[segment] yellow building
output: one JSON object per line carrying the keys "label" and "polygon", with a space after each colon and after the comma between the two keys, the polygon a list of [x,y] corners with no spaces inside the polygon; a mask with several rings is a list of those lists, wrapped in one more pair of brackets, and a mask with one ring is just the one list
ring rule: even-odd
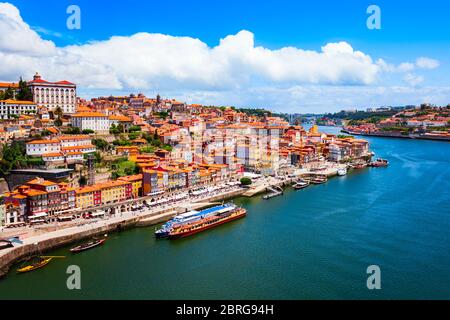
{"label": "yellow building", "polygon": [[118,178],[118,180],[123,181],[130,182],[132,186],[132,197],[135,198],[142,196],[142,182],[143,176],[142,174],[138,174],[138,175],[127,176]]}

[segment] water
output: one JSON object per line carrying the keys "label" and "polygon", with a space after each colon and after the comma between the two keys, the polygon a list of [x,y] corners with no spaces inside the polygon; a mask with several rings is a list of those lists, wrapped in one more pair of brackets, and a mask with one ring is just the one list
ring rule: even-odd
{"label": "water", "polygon": [[[68,254],[67,247],[50,253],[56,255],[67,255],[67,259],[55,260],[43,269],[19,276],[12,271],[0,284],[0,299],[14,298],[107,299],[398,299],[450,299],[450,196],[449,192],[450,170],[450,143],[442,142],[370,138],[371,146],[377,156],[389,159],[391,165],[387,168],[364,169],[346,176],[333,178],[327,184],[314,186],[298,191],[287,191],[284,196],[265,201],[261,197],[236,199],[237,203],[248,209],[248,217],[188,238],[175,241],[158,240],[153,239],[153,228],[135,229],[111,235],[105,245],[77,255]],[[70,265],[79,265],[82,273],[82,290],[66,290],[66,268]],[[382,290],[370,292],[366,286],[366,268],[374,264],[380,266]],[[336,127],[324,131],[337,131]]]}

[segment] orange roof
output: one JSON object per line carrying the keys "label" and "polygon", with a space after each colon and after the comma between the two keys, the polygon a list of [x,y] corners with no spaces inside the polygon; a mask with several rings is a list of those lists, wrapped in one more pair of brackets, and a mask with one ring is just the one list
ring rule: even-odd
{"label": "orange roof", "polygon": [[60,157],[64,155],[61,153],[46,153],[41,156],[43,157]]}
{"label": "orange roof", "polygon": [[0,102],[3,102],[9,104],[20,104],[31,105],[35,105],[35,103],[31,101],[26,101],[16,100],[9,99],[5,100],[0,100]]}
{"label": "orange roof", "polygon": [[121,115],[113,115],[109,116],[110,121],[111,120],[115,120],[127,122],[131,122],[132,120],[131,118]]}
{"label": "orange roof", "polygon": [[5,88],[5,89],[9,87],[14,88],[19,88],[19,87],[18,83],[1,82],[0,82],[0,88]]}
{"label": "orange roof", "polygon": [[34,140],[30,142],[27,142],[27,144],[58,144],[61,142],[57,140]]}
{"label": "orange roof", "polygon": [[142,180],[143,176],[142,174],[136,174],[138,175],[133,175],[129,176],[119,177],[118,180],[127,181],[135,181]]}
{"label": "orange roof", "polygon": [[108,116],[104,114],[99,112],[78,112],[80,113],[73,114],[72,117],[106,117]]}
{"label": "orange roof", "polygon": [[88,135],[65,135],[57,137],[56,138],[61,141],[62,140],[84,140],[88,139],[91,140],[90,136]]}
{"label": "orange roof", "polygon": [[57,185],[57,183],[47,180],[41,178],[37,178],[27,182],[27,184],[35,185],[50,186]]}

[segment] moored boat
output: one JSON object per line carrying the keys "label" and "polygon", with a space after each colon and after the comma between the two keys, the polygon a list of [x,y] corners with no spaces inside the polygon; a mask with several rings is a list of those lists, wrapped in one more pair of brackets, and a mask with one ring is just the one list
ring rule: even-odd
{"label": "moored boat", "polygon": [[71,252],[74,253],[81,252],[98,246],[103,244],[106,240],[107,239],[95,239],[97,240],[92,240],[90,241],[75,247],[70,249]]}
{"label": "moored boat", "polygon": [[43,267],[47,265],[53,258],[54,257],[34,257],[35,261],[34,261],[27,265],[18,269],[17,270],[18,273],[24,273],[32,271]]}
{"label": "moored boat", "polygon": [[292,187],[296,190],[304,189],[305,188],[309,186],[310,184],[309,182],[305,181],[299,181],[295,183]]}
{"label": "moored boat", "polygon": [[347,173],[347,169],[345,168],[339,168],[337,171],[338,176],[345,176]]}
{"label": "moored boat", "polygon": [[190,236],[195,234],[206,230],[223,224],[229,222],[242,218],[246,216],[246,210],[235,206],[231,207],[220,210],[217,214],[205,218],[200,220],[193,223],[187,224],[171,229],[168,235],[168,239],[176,239],[185,237]]}
{"label": "moored boat", "polygon": [[155,238],[166,238],[169,234],[174,228],[178,228],[184,225],[195,223],[195,222],[217,214],[223,210],[230,210],[236,207],[233,203],[229,203],[217,206],[216,206],[200,211],[193,210],[183,214],[178,215],[164,224],[159,229],[155,230]]}
{"label": "moored boat", "polygon": [[322,184],[328,181],[328,178],[325,176],[318,176],[314,177],[309,181],[313,184]]}

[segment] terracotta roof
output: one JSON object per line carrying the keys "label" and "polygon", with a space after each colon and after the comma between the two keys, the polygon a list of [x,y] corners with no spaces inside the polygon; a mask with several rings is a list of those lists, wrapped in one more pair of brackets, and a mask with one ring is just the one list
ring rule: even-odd
{"label": "terracotta roof", "polygon": [[58,144],[61,142],[57,140],[34,140],[30,142],[25,143],[28,144]]}
{"label": "terracotta roof", "polygon": [[107,115],[104,114],[99,112],[78,112],[80,113],[73,114],[72,117],[105,117],[106,119]]}
{"label": "terracotta roof", "polygon": [[9,104],[30,105],[34,105],[36,104],[32,101],[28,101],[18,100],[6,99],[8,100],[0,100],[0,102],[3,102]]}

